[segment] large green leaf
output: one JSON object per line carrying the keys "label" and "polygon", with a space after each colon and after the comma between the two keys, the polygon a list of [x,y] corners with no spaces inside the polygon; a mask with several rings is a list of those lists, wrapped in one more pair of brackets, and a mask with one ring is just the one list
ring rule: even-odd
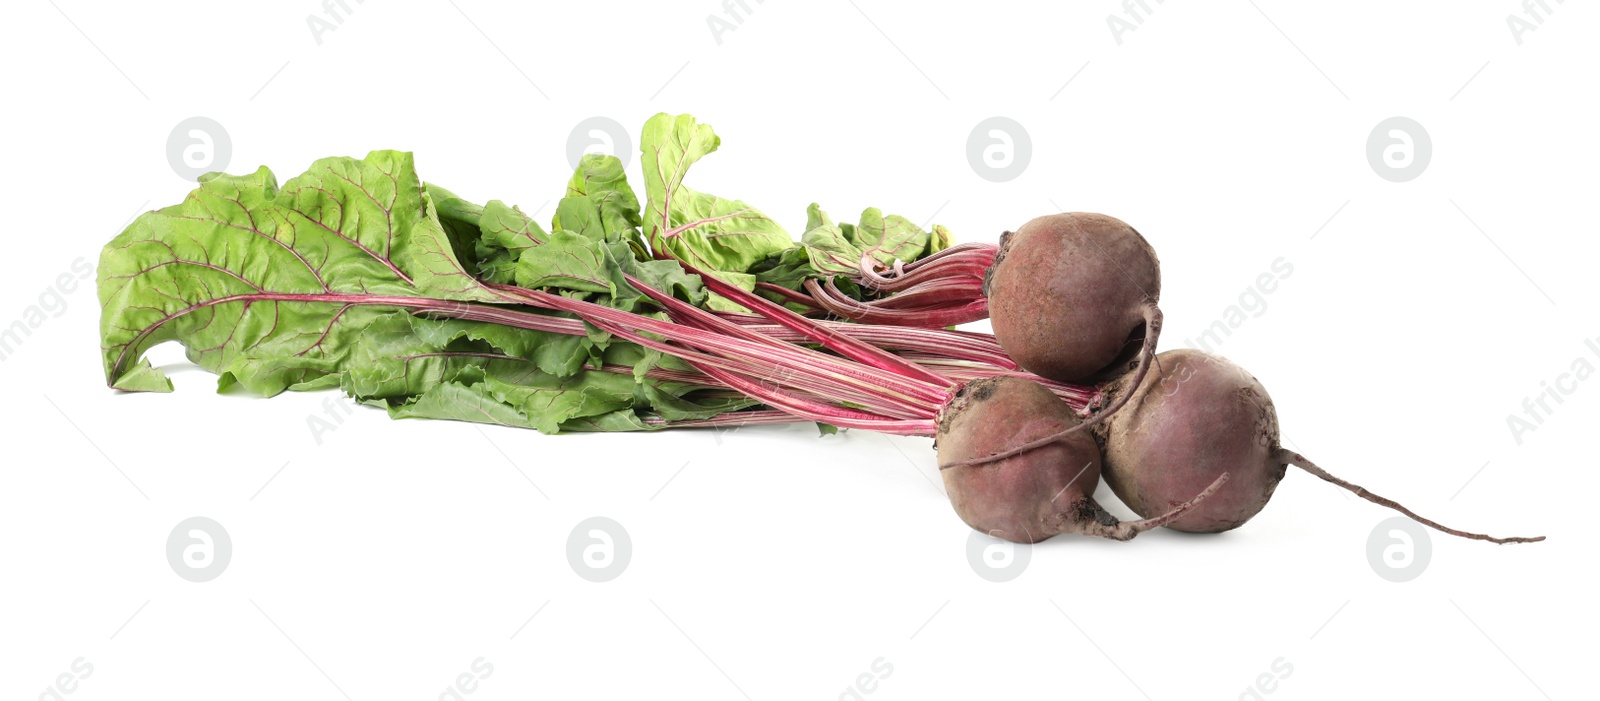
{"label": "large green leaf", "polygon": [[780,225],[745,202],[723,198],[686,187],[682,182],[690,166],[702,157],[716,150],[720,141],[709,125],[698,123],[692,116],[659,114],[648,120],[640,139],[647,205],[642,224],[651,247],[707,271],[745,272],[759,262],[792,246],[792,240]]}
{"label": "large green leaf", "polygon": [[108,384],[127,390],[170,391],[171,385],[160,371],[139,363],[147,349],[168,339],[183,342],[193,362],[268,396],[333,372],[360,328],[345,321],[354,297],[413,296],[452,300],[495,300],[461,264],[415,172],[411,154],[379,151],[364,159],[328,158],[280,187],[266,167],[246,176],[207,175],[181,204],[144,214],[103,249],[98,273],[103,361]]}

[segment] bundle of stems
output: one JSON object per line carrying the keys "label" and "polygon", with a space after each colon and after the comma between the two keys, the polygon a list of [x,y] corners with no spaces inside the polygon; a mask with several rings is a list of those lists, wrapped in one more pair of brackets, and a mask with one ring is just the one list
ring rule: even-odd
{"label": "bundle of stems", "polygon": [[[707,419],[656,424],[678,426],[723,426],[808,420],[844,428],[858,428],[900,435],[933,436],[940,413],[960,385],[979,378],[1009,376],[1026,378],[1044,385],[1082,416],[1100,399],[1096,388],[1055,382],[1018,370],[990,335],[941,329],[846,323],[814,320],[692,268],[712,290],[752,310],[753,314],[709,312],[630,277],[627,281],[662,307],[670,319],[664,320],[543,291],[511,285],[488,284],[508,305],[431,301],[425,305],[410,305],[414,313],[573,335],[585,335],[585,323],[625,340],[685,361],[695,372],[652,369],[655,378],[728,388],[762,403],[767,408],[732,412]],[[574,320],[516,309],[518,305],[573,314]],[[631,373],[633,369],[619,365],[594,368],[605,372]]]}
{"label": "bundle of stems", "polygon": [[859,275],[853,278],[859,285],[880,295],[876,300],[858,300],[841,290],[833,278],[805,280],[802,292],[767,283],[756,283],[757,290],[774,294],[786,301],[823,313],[861,323],[921,327],[947,327],[988,318],[988,304],[983,292],[984,275],[994,261],[999,246],[987,243],[963,243],[908,263],[896,261],[893,266],[880,268],[870,256],[862,256]]}

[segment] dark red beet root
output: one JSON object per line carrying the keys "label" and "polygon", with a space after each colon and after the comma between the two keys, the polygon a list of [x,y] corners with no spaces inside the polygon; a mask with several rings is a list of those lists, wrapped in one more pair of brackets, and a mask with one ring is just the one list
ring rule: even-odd
{"label": "dark red beet root", "polygon": [[985,456],[1074,428],[1080,422],[1070,409],[1042,385],[1022,379],[1005,377],[973,381],[961,389],[942,414],[937,439],[942,476],[951,502],[960,517],[972,528],[1013,542],[1032,543],[1067,532],[1124,540],[1171,521],[1218,489],[1227,476],[1215,478],[1216,484],[1195,490],[1188,502],[1159,517],[1138,522],[1119,522],[1091,498],[1100,478],[1101,454],[1088,432],[1075,432],[1013,456],[979,465],[949,465],[964,460]]}
{"label": "dark red beet root", "polygon": [[1134,229],[1120,220],[1102,214],[1066,213],[1036,218],[1002,237],[1001,246],[984,282],[994,334],[1007,353],[1024,368],[1036,374],[1063,382],[1093,383],[1121,374],[1140,358],[1142,345],[1154,349],[1154,337],[1159,331],[1159,312],[1155,312],[1160,293],[1159,264],[1152,246]]}
{"label": "dark red beet root", "polygon": [[1227,360],[1195,350],[1182,349],[1163,353],[1156,357],[1156,369],[1139,381],[1131,374],[1111,384],[1103,391],[1127,396],[1122,410],[1094,428],[1104,448],[1104,466],[1107,483],[1124,503],[1141,516],[1164,512],[1222,474],[1231,475],[1231,482],[1209,499],[1165,525],[1186,532],[1220,532],[1238,527],[1258,513],[1270,499],[1290,463],[1373,502],[1401,512],[1427,526],[1457,536],[1500,543],[1540,541],[1544,538],[1500,538],[1452,529],[1422,517],[1403,506],[1329,474],[1298,454],[1281,448],[1276,410],[1264,387],[1247,372]]}
{"label": "dark red beet root", "polygon": [[1242,369],[1226,360],[1191,350],[1173,350],[1157,355],[1156,367],[1135,389],[1130,376],[1108,385],[1105,392],[1130,395],[1122,410],[1099,425],[1095,432],[1104,438],[1107,483],[1127,506],[1140,515],[1166,510],[1161,506],[1191,485],[1198,491],[1224,471],[1233,478],[1226,488],[1167,527],[1186,532],[1221,532],[1240,526],[1265,507],[1287,467],[1278,460],[1279,428],[1273,402],[1260,383]]}

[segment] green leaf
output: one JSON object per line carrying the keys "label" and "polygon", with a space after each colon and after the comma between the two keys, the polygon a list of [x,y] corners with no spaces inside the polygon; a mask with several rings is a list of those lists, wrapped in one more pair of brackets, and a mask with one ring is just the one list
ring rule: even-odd
{"label": "green leaf", "polygon": [[703,304],[707,295],[698,277],[685,272],[676,261],[636,261],[630,247],[624,242],[597,242],[577,234],[560,231],[550,235],[547,244],[525,250],[517,264],[515,280],[522,287],[564,289],[598,296],[593,301],[629,311],[639,311],[649,300],[626,277],[631,275],[652,288],[671,294],[693,304]]}
{"label": "green leaf", "polygon": [[[749,309],[730,300],[719,294],[708,291],[704,307],[713,311],[740,313],[750,313]],[[749,292],[754,292],[756,280],[755,275],[726,272],[714,273],[720,279],[729,284]]]}
{"label": "green leaf", "polygon": [[718,148],[720,141],[709,125],[698,123],[692,116],[659,114],[648,120],[640,140],[647,204],[642,223],[651,246],[704,270],[744,272],[759,262],[792,246],[792,240],[780,225],[750,205],[693,190],[682,184],[689,166]]}
{"label": "green leaf", "polygon": [[[797,291],[802,290],[804,281],[819,276],[817,272],[812,266],[809,254],[809,249],[803,246],[796,246],[777,256],[772,257],[755,267],[755,282],[766,283]],[[773,301],[782,303],[791,310],[800,313],[811,311],[810,307],[790,301],[780,295],[767,291],[757,290],[759,294]]]}
{"label": "green leaf", "polygon": [[446,223],[458,223],[477,229],[483,211],[482,207],[464,199],[447,189],[432,183],[424,183],[423,187],[429,198],[433,201],[440,220]]}
{"label": "green leaf", "polygon": [[568,432],[606,432],[651,431],[660,430],[661,427],[652,426],[645,423],[632,409],[617,411],[597,416],[572,419],[562,424],[560,430]]}
{"label": "green leaf", "polygon": [[413,296],[466,301],[496,301],[459,262],[415,171],[411,154],[378,150],[364,159],[332,158],[316,161],[308,171],[280,186],[265,167],[243,177],[209,173],[181,204],[143,214],[103,249],[98,270],[102,353],[108,385],[158,391],[166,385],[158,370],[144,369],[139,360],[150,347],[169,340],[182,341],[192,361],[218,374],[231,374],[253,391],[271,396],[295,384],[314,383],[335,369],[358,335],[346,321],[350,297]]}
{"label": "green leaf", "polygon": [[868,293],[852,278],[837,277],[832,280],[839,291],[853,299],[860,301],[866,299]]}
{"label": "green leaf", "polygon": [[[391,309],[365,306],[356,306],[345,309],[327,308],[321,310],[326,319],[320,339],[302,338],[305,343],[321,342],[308,353],[290,352],[276,344],[264,344],[236,353],[228,364],[218,370],[218,392],[225,391],[237,384],[255,393],[271,396],[284,390],[305,387],[318,388],[337,385],[339,373],[351,360],[351,352],[359,346],[371,342],[370,327],[374,320],[385,318],[391,314],[405,314]],[[302,305],[308,324],[315,324],[314,305]],[[193,348],[188,348],[188,356],[198,364],[200,360]],[[300,315],[280,313],[280,319],[299,319]],[[287,308],[290,303],[280,303]]]}
{"label": "green leaf", "polygon": [[524,251],[542,244],[548,239],[548,235],[539,224],[516,207],[494,199],[484,206],[479,225],[480,237],[476,243],[475,252],[478,259],[478,271],[481,277],[489,282],[508,284],[513,281],[517,262]]}
{"label": "green leaf", "polygon": [[132,369],[115,381],[112,386],[116,389],[133,392],[155,392],[164,393],[173,391],[173,385],[160,369],[150,365],[147,359],[140,358]]}
{"label": "green leaf", "polygon": [[[635,406],[638,399],[636,379],[631,375],[599,371],[579,371],[561,377],[541,370],[535,361],[506,353],[512,350],[484,341],[503,328],[474,322],[442,321],[415,318],[398,311],[377,314],[364,329],[363,342],[354,349],[341,378],[344,391],[361,401],[386,400],[393,416],[446,418],[521,426],[549,433],[560,431],[560,424],[571,419],[604,414]],[[677,396],[697,389],[692,385],[656,383],[650,396],[668,403],[673,410],[683,403]]]}
{"label": "green leaf", "polygon": [[507,204],[499,200],[492,200],[484,207],[480,223],[483,238],[489,243],[511,252],[518,253],[541,244],[548,240],[548,235],[540,225],[516,206]]}
{"label": "green leaf", "polygon": [[954,245],[954,238],[952,233],[945,227],[941,225],[935,224],[929,240],[929,245],[925,255],[930,255],[949,248]]}
{"label": "green leaf", "polygon": [[477,270],[479,264],[476,245],[480,237],[479,225],[483,211],[481,206],[468,201],[441,187],[430,183],[423,183],[426,196],[433,202],[440,222],[459,261],[467,270]]}
{"label": "green leaf", "polygon": [[[364,159],[330,158],[317,161],[308,172],[288,181],[265,214],[282,216],[290,230],[280,232],[292,238],[302,236],[307,226],[296,220],[302,218],[331,245],[328,235],[352,244],[344,253],[375,273],[396,273],[414,291],[440,298],[492,301],[497,297],[487,292],[455,256],[430,200],[424,195],[410,152],[376,151]],[[329,286],[337,290],[372,290],[360,279],[346,281],[342,269]],[[298,240],[290,246],[302,248]]]}
{"label": "green leaf", "polygon": [[628,408],[633,405],[634,380],[631,376],[595,371],[588,371],[564,378],[558,378],[538,371],[530,366],[519,369],[506,362],[498,362],[491,365],[485,384],[494,397],[516,408],[532,428],[545,433],[557,433],[563,422],[576,418],[595,416]]}
{"label": "green leaf", "polygon": [[[289,391],[305,392],[339,388],[342,376],[338,374],[328,374],[288,386]],[[219,391],[223,391],[222,383],[219,377]]]}
{"label": "green leaf", "polygon": [[753,406],[758,403],[736,393],[719,390],[702,390],[685,385],[644,383],[637,387],[643,403],[661,418],[670,421],[701,419]]}
{"label": "green leaf", "polygon": [[520,372],[530,368],[555,377],[575,375],[588,359],[589,340],[585,337],[523,330],[494,324],[448,319],[422,319],[400,311],[372,310],[372,318],[362,328],[361,339],[346,359],[340,386],[352,396],[362,399],[389,399],[418,394],[442,382],[476,383],[483,380],[496,363],[506,363]]}
{"label": "green leaf", "polygon": [[[588,361],[595,342],[586,336],[527,330],[487,323],[449,319],[421,319],[405,315],[411,327],[411,331],[421,343],[433,348],[446,348],[463,340],[480,341],[507,355],[532,361],[542,371],[558,376],[567,376],[576,373]],[[568,315],[530,310],[525,311],[563,317]]]}
{"label": "green leaf", "polygon": [[559,203],[552,224],[552,230],[577,233],[597,241],[623,241],[633,245],[638,244],[638,253],[645,253],[638,231],[641,216],[639,202],[628,182],[621,161],[613,155],[585,154],[567,185],[567,194]]}
{"label": "green leaf", "polygon": [[483,380],[485,366],[491,357],[499,354],[491,347],[432,345],[422,342],[412,330],[411,321],[402,312],[378,317],[364,329],[364,340],[353,351],[341,375],[341,388],[351,396],[361,400],[378,399],[402,399],[421,394],[442,383],[456,382],[471,384]]}
{"label": "green leaf", "polygon": [[818,203],[813,202],[807,208],[807,223],[806,227],[807,231],[821,227],[833,227],[833,220],[823,211]]}
{"label": "green leaf", "polygon": [[514,407],[492,396],[486,387],[480,384],[470,386],[452,382],[433,386],[409,403],[389,404],[387,408],[389,416],[394,419],[413,418],[446,419],[524,428],[529,427],[529,420]]}
{"label": "green leaf", "polygon": [[775,256],[770,257],[756,266],[753,270],[756,281],[778,285],[797,291],[805,279],[816,277],[817,273],[811,265],[808,248],[802,246],[795,246]]}
{"label": "green leaf", "polygon": [[602,357],[603,364],[612,365],[630,366],[634,368],[634,375],[636,382],[643,382],[646,374],[653,369],[658,368],[687,372],[695,372],[691,365],[677,358],[631,343],[613,343],[605,348]]}
{"label": "green leaf", "polygon": [[848,238],[841,227],[835,224],[814,202],[808,208],[808,230],[802,235],[801,243],[806,252],[813,271],[824,276],[841,275],[850,276],[859,275],[859,265],[863,252],[860,246]]}
{"label": "green leaf", "polygon": [[[697,306],[704,306],[710,293],[705,289],[699,277],[688,273],[675,261],[667,260],[655,260],[639,261],[622,258],[620,262],[623,270],[651,288],[667,293]],[[722,274],[723,279],[746,277],[733,274]],[[621,259],[621,251],[613,250],[613,255]]]}
{"label": "green leaf", "polygon": [[529,288],[554,288],[611,295],[616,292],[615,263],[607,258],[605,250],[591,240],[581,235],[564,231],[559,231],[550,235],[545,244],[524,250],[517,262],[515,280],[518,285]]}
{"label": "green leaf", "polygon": [[860,247],[861,251],[883,265],[890,265],[897,260],[909,262],[921,257],[929,246],[930,234],[900,215],[883,216],[878,208],[868,208],[862,213],[859,226],[854,229],[853,241]]}
{"label": "green leaf", "polygon": [[428,362],[468,363],[454,370],[454,378],[438,374],[439,368],[414,368],[413,373],[434,373],[413,399],[389,399],[388,408],[391,417],[449,419],[530,428],[551,434],[566,431],[608,431],[655,430],[638,417],[635,410],[642,407],[667,420],[701,419],[755,405],[751,399],[724,391],[710,391],[684,383],[635,382],[633,376],[590,370],[564,379],[548,375],[523,362],[501,359],[480,360],[464,354],[445,358],[428,358]]}

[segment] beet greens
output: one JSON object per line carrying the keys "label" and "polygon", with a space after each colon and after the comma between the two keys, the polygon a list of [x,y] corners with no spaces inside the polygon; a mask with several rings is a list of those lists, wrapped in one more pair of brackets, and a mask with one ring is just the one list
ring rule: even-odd
{"label": "beet greens", "polygon": [[[281,187],[266,168],[246,176],[210,175],[180,204],[144,214],[104,249],[99,270],[103,349],[108,385],[129,391],[171,391],[170,381],[142,357],[150,347],[172,339],[184,344],[192,361],[218,374],[221,389],[237,384],[262,395],[338,387],[357,400],[382,403],[393,417],[458,418],[545,430],[628,430],[789,420],[736,389],[756,382],[833,406],[806,417],[855,425],[844,406],[875,406],[903,432],[932,434],[931,417],[950,386],[979,377],[1020,374],[992,338],[983,334],[810,321],[788,312],[773,323],[731,300],[783,309],[723,279],[708,277],[716,294],[673,259],[657,259],[640,228],[641,208],[615,157],[585,156],[547,230],[515,207],[496,200],[481,206],[418,179],[410,154],[377,151],[364,159],[326,158]],[[653,211],[743,212],[746,207],[674,185]],[[692,242],[722,240],[681,222],[671,240],[655,239],[681,252],[695,252]],[[1080,410],[1094,397],[1091,389],[1052,383],[1051,388]],[[669,345],[628,343],[640,331],[690,335]],[[677,356],[706,349],[725,355],[691,364]],[[682,327],[660,317],[694,311],[695,324]],[[738,253],[712,247],[703,257],[724,264]],[[846,358],[805,349],[800,342],[834,348]],[[777,370],[786,363],[808,370]]]}

